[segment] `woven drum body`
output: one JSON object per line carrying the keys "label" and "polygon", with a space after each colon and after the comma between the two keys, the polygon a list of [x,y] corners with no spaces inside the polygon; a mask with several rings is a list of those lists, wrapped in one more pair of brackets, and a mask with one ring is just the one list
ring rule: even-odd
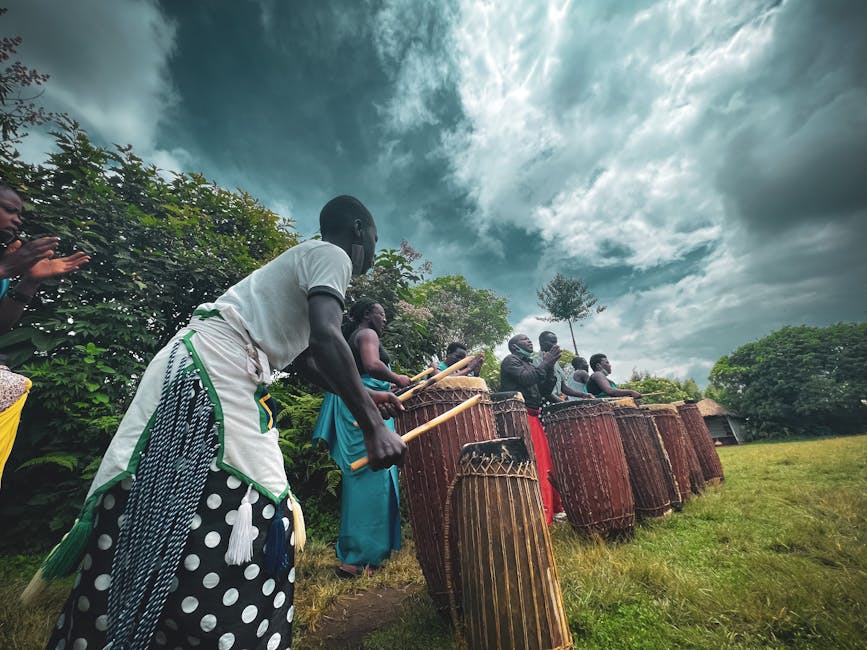
{"label": "woven drum body", "polygon": [[694,402],[676,406],[683,421],[696,453],[705,482],[711,484],[719,484],[724,478],[723,470],[718,453],[714,445],[712,437],[697,405]]}
{"label": "woven drum body", "polygon": [[477,395],[484,395],[479,403],[409,443],[403,467],[407,500],[417,556],[431,596],[437,608],[445,612],[449,607],[444,561],[444,511],[447,493],[456,473],[461,447],[467,443],[496,438],[496,428],[487,386],[483,379],[468,377],[447,377],[419,393],[404,404],[406,410],[395,420],[397,433],[403,434]]}
{"label": "woven drum body", "polygon": [[[469,648],[494,650],[518,648],[534,650],[571,648],[572,644],[535,468],[521,438],[507,438],[465,445],[462,451],[457,475],[450,499],[448,537],[457,541],[457,558],[449,556],[449,572],[459,565],[463,619],[458,628],[464,637]],[[458,600],[454,599],[452,612],[455,619]]]}
{"label": "woven drum body", "polygon": [[630,532],[635,524],[634,500],[629,480],[629,473],[612,405],[598,400],[556,403],[545,410],[545,426],[550,446],[554,476],[568,519],[575,529],[582,532],[610,535]]}
{"label": "woven drum body", "polygon": [[699,460],[692,440],[680,415],[678,415],[680,420],[684,438],[689,470],[690,484],[692,493],[698,495],[702,494],[705,490],[706,484]]}
{"label": "woven drum body", "polygon": [[652,417],[660,437],[664,452],[669,460],[681,504],[691,495],[690,471],[687,453],[687,442],[685,429],[675,406],[668,404],[652,404],[639,407]]}
{"label": "woven drum body", "polygon": [[620,434],[629,471],[635,504],[635,511],[638,518],[659,517],[671,514],[672,510],[670,485],[671,481],[670,469],[664,469],[658,449],[657,432],[651,417],[637,408],[626,406],[614,406],[614,413]]}
{"label": "woven drum body", "polygon": [[492,401],[497,433],[497,437],[502,438],[518,437],[524,441],[531,461],[535,463],[535,456],[527,416],[526,406],[522,394],[518,392],[493,392],[490,397]]}

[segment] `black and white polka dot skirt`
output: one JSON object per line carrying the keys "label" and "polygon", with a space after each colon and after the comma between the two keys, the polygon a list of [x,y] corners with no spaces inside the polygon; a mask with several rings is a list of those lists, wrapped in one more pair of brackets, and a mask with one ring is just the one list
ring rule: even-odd
{"label": "black and white polka dot skirt", "polygon": [[[281,505],[289,558],[288,569],[275,577],[267,576],[264,567],[264,548],[275,505],[254,490],[250,492],[255,536],[252,561],[242,566],[227,566],[225,556],[231,531],[247,485],[212,465],[191,528],[177,573],[151,643],[151,648],[219,650],[283,650],[291,646],[295,573],[294,562],[294,534],[290,506],[284,501]],[[73,588],[45,650],[101,650],[106,644],[108,600],[115,543],[119,533],[119,521],[126,503],[130,482],[126,480],[103,495],[96,519],[94,533]]]}

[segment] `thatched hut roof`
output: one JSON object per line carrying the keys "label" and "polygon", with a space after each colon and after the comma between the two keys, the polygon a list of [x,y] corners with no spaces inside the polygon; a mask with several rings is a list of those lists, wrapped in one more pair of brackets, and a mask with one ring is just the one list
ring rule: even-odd
{"label": "thatched hut roof", "polygon": [[[704,398],[696,403],[702,416],[704,417],[715,416],[729,416],[738,417],[738,416],[717,402],[709,398]],[[682,400],[680,401],[673,402],[674,405],[682,405],[686,403]]]}

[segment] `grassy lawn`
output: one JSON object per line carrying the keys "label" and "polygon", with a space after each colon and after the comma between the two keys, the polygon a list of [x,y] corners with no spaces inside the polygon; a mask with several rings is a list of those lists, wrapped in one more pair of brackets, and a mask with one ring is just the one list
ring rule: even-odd
{"label": "grassy lawn", "polygon": [[[577,648],[780,648],[865,648],[867,640],[867,436],[853,437],[720,448],[727,479],[724,485],[688,502],[683,512],[665,520],[639,526],[632,541],[606,544],[578,537],[566,526],[557,526],[552,532],[568,617]],[[304,554],[296,602],[298,606],[295,647],[305,648],[305,639],[320,626],[328,625],[327,610],[341,595],[391,585],[421,584],[421,577],[410,545],[377,576],[347,583],[333,577],[333,549],[316,544]],[[53,587],[44,606],[22,611],[15,600],[28,572],[39,562],[33,558],[2,558],[0,573],[0,649],[39,649],[68,589],[68,584]],[[396,614],[395,620],[364,640],[367,648],[455,648],[452,632],[433,610],[425,593],[418,594]]]}

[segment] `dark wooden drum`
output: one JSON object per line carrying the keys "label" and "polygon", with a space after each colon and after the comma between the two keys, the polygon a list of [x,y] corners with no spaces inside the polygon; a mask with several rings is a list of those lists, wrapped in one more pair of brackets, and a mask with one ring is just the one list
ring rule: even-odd
{"label": "dark wooden drum", "polygon": [[569,521],[576,530],[587,533],[598,533],[604,535],[618,535],[631,532],[635,524],[634,501],[623,447],[611,404],[600,400],[562,402],[545,408],[544,420],[551,451],[554,478]]}
{"label": "dark wooden drum", "polygon": [[[546,523],[536,470],[521,439],[515,437],[468,444],[463,447],[447,513],[447,549],[457,548],[456,556],[446,551],[452,598],[452,616],[464,646],[474,649],[563,649],[572,647],[551,541]],[[461,585],[458,590],[452,576],[458,565]],[[458,605],[463,613],[459,620]]]}
{"label": "dark wooden drum", "polygon": [[406,410],[395,420],[397,433],[403,434],[478,394],[484,395],[482,401],[454,418],[409,443],[403,467],[410,521],[413,531],[417,557],[435,606],[443,612],[448,610],[449,604],[444,561],[444,512],[447,493],[456,473],[461,447],[467,443],[496,438],[496,428],[487,386],[483,379],[470,377],[448,377],[418,393],[404,404]]}
{"label": "dark wooden drum", "polygon": [[[681,496],[685,502],[689,494],[701,494],[704,490],[704,476],[693,446],[676,406],[672,404],[650,404],[642,408],[652,409],[656,425],[662,435],[670,456],[673,448],[677,452],[677,446],[669,447],[669,441],[673,438],[680,438],[680,446],[683,451],[683,458],[684,466],[675,469]],[[675,464],[675,460],[672,456],[672,464]]]}
{"label": "dark wooden drum", "polygon": [[677,406],[678,411],[684,423],[687,432],[695,450],[705,482],[711,484],[718,484],[724,480],[723,468],[717,451],[714,445],[713,440],[697,404],[693,403],[687,403]]}
{"label": "dark wooden drum", "polygon": [[624,450],[634,497],[636,515],[640,518],[662,517],[672,514],[671,493],[672,478],[670,468],[664,468],[659,451],[658,435],[651,416],[636,407],[626,406],[614,406],[614,413]]}
{"label": "dark wooden drum", "polygon": [[527,416],[526,406],[522,394],[516,391],[492,393],[490,397],[493,403],[493,411],[496,423],[497,437],[501,438],[516,437],[520,438],[524,441],[531,461],[535,463],[535,456]]}
{"label": "dark wooden drum", "polygon": [[690,495],[690,475],[686,449],[685,430],[675,407],[669,404],[652,404],[639,407],[653,420],[658,435],[663,467],[667,467],[671,475],[671,501],[675,510],[681,510],[683,503]]}

